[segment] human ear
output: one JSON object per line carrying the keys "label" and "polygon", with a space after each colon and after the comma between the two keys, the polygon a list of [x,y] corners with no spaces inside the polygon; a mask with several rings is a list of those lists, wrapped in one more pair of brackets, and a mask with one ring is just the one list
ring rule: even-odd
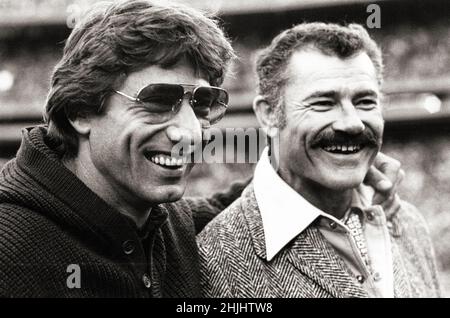
{"label": "human ear", "polygon": [[68,120],[74,129],[77,133],[84,136],[88,136],[91,130],[92,122],[92,115],[90,115],[87,111],[81,110],[78,110],[74,111],[66,111],[67,116]]}
{"label": "human ear", "polygon": [[275,108],[271,106],[265,97],[259,95],[254,98],[253,104],[253,109],[260,125],[263,128],[266,135],[272,138],[278,134],[277,119],[276,117]]}

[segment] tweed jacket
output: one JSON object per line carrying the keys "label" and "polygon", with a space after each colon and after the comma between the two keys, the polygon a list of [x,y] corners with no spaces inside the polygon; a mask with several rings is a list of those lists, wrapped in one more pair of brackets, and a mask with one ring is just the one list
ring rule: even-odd
{"label": "tweed jacket", "polygon": [[[313,222],[309,227],[295,238],[271,261],[267,261],[263,225],[252,184],[250,184],[236,201],[211,222],[197,237],[200,255],[201,281],[204,297],[306,297],[310,298],[325,297],[368,297],[367,293],[353,276],[348,268],[331,245],[327,242]],[[386,216],[392,224],[390,231],[392,246],[395,297],[439,297],[440,293],[434,253],[426,225],[421,215],[412,205],[402,201],[400,208]]]}

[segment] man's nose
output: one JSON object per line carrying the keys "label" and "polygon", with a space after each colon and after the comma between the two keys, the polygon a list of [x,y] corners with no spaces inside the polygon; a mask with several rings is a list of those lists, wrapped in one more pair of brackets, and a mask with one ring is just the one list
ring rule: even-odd
{"label": "man's nose", "polygon": [[183,141],[185,143],[193,144],[197,142],[201,139],[201,127],[199,121],[190,105],[188,100],[184,100],[182,105],[180,109],[173,119],[170,121],[170,125],[166,131],[168,137],[171,141],[175,143]]}
{"label": "man's nose", "polygon": [[351,102],[347,102],[342,105],[340,114],[338,119],[333,123],[332,128],[337,131],[345,132],[349,134],[358,134],[362,132],[365,128],[364,124],[361,120],[355,108]]}

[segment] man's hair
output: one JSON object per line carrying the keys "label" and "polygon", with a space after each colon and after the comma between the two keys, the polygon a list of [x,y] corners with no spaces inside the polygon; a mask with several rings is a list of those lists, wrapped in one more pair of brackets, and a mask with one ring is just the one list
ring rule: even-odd
{"label": "man's hair", "polygon": [[258,93],[266,98],[267,102],[275,109],[279,128],[283,128],[285,124],[284,104],[282,98],[284,87],[288,79],[287,66],[293,53],[302,49],[310,47],[318,50],[324,54],[331,56],[336,56],[343,59],[351,57],[359,53],[365,52],[369,57],[373,63],[376,70],[379,83],[381,84],[383,67],[381,50],[371,38],[365,29],[360,24],[351,24],[347,26],[343,26],[335,24],[317,23],[302,23],[284,31],[274,38],[269,46],[261,51],[257,59],[256,68],[258,79]]}
{"label": "man's hair", "polygon": [[53,148],[61,155],[68,157],[74,156],[78,148],[78,138],[76,132],[68,120],[81,111],[85,112],[100,113],[107,97],[124,82],[127,74],[151,65],[157,65],[164,68],[169,68],[184,59],[191,64],[198,76],[205,76],[211,85],[218,86],[222,84],[230,62],[235,56],[230,43],[225,36],[217,21],[192,8],[177,4],[139,0],[114,3],[105,3],[92,9],[85,18],[78,22],[67,40],[61,61],[57,65],[52,76],[51,87],[47,100],[44,118],[49,127],[47,137]]}

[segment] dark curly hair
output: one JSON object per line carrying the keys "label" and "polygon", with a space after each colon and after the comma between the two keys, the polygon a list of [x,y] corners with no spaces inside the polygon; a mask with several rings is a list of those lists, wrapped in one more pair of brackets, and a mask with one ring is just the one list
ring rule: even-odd
{"label": "dark curly hair", "polygon": [[273,107],[276,108],[276,112],[279,128],[283,128],[285,124],[284,106],[281,98],[284,86],[287,80],[286,68],[293,53],[310,45],[323,53],[330,56],[337,56],[344,59],[365,51],[373,63],[376,70],[379,83],[381,84],[382,78],[383,67],[381,50],[378,46],[371,38],[365,29],[360,24],[351,24],[345,26],[315,22],[316,23],[302,23],[284,31],[274,38],[269,46],[261,51],[257,59],[256,68],[259,82],[258,85],[258,93],[266,98],[267,102]]}
{"label": "dark curly hair", "polygon": [[70,157],[76,154],[78,147],[78,137],[68,119],[81,111],[100,113],[106,99],[115,87],[120,86],[125,79],[124,75],[149,65],[158,65],[164,68],[172,66],[184,58],[194,67],[196,73],[206,76],[211,85],[218,86],[222,84],[230,61],[235,57],[234,51],[216,20],[194,9],[178,4],[171,4],[141,0],[134,0],[115,3],[105,3],[92,9],[75,27],[67,40],[61,61],[57,65],[52,76],[50,92],[47,99],[44,118],[48,126],[47,140],[61,156]]}

